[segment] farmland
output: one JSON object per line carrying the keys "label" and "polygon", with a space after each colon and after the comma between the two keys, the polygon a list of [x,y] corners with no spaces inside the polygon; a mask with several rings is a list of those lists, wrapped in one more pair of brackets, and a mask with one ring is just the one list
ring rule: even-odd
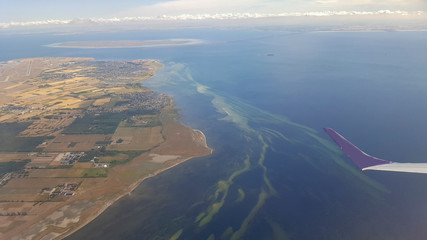
{"label": "farmland", "polygon": [[163,127],[159,126],[155,126],[157,127],[143,128],[122,127],[118,127],[112,138],[113,142],[106,148],[109,150],[117,150],[121,151],[138,150],[148,150],[153,148],[163,142],[164,138],[161,131]]}
{"label": "farmland", "polygon": [[[9,239],[15,236],[35,236],[39,239],[50,234],[65,235],[84,225],[88,221],[99,214],[112,202],[133,189],[144,179],[190,158],[211,153],[202,133],[181,125],[171,97],[155,92],[141,85],[139,82],[150,77],[163,65],[154,60],[116,61],[94,61],[88,58],[33,58],[13,60],[0,65],[0,76],[9,79],[0,83],[0,185],[0,205],[3,209],[0,213],[0,239]],[[74,209],[72,216],[60,209]]]}
{"label": "farmland", "polygon": [[119,113],[106,113],[96,114],[90,113],[83,116],[82,118],[78,118],[61,133],[66,134],[113,134],[118,125],[121,120],[126,117]]}
{"label": "farmland", "polygon": [[59,134],[53,139],[47,143],[44,150],[50,152],[74,152],[89,151],[97,147],[97,142],[105,141],[111,138],[111,135],[97,134],[80,134],[74,135],[64,134]]}
{"label": "farmland", "polygon": [[12,123],[0,123],[0,152],[26,152],[35,151],[37,146],[43,142],[47,138],[41,137],[18,137],[19,133],[28,127],[31,124],[27,122],[16,122]]}

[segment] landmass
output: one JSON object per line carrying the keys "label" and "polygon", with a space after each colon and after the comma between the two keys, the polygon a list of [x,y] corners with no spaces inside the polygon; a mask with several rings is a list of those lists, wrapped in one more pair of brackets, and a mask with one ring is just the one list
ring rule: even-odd
{"label": "landmass", "polygon": [[47,45],[53,47],[76,48],[117,48],[140,47],[151,47],[170,46],[189,45],[198,44],[202,41],[195,39],[173,39],[169,40],[159,40],[137,41],[94,41],[72,42],[68,42],[58,43]]}
{"label": "landmass", "polygon": [[118,61],[97,61],[87,58],[31,58],[0,62],[0,239],[60,239],[72,233],[91,221],[117,200],[130,193],[144,180],[191,158],[208,155],[213,151],[207,146],[204,134],[181,124],[172,99],[169,95],[157,93],[141,85],[140,82],[153,76],[163,65],[154,60]]}

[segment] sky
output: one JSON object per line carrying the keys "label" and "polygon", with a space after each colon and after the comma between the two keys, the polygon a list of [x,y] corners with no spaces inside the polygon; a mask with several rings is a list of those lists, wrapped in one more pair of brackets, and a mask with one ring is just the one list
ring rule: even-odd
{"label": "sky", "polygon": [[329,11],[336,12],[340,14],[369,13],[383,13],[385,9],[393,13],[427,14],[427,0],[145,0],[141,1],[129,0],[17,0],[0,0],[0,28],[7,28],[13,26],[19,26],[29,23],[28,25],[40,25],[50,21],[56,24],[69,24],[71,20],[78,21],[90,19],[94,21],[99,21],[103,19],[119,21],[128,18],[148,18],[152,19],[179,16],[177,19],[201,19],[221,16],[223,18],[230,15],[240,17],[247,13],[246,18],[253,18],[266,15],[289,14],[313,12],[317,14]]}
{"label": "sky", "polygon": [[184,14],[213,14],[236,13],[272,13],[295,12],[334,11],[379,11],[377,10],[423,11],[427,11],[427,0],[359,0],[355,1],[351,0],[174,0],[170,1],[160,0],[146,0],[142,1],[128,0],[39,0],[0,0],[0,22],[19,22],[53,20],[69,20],[77,18],[150,17],[165,15],[173,16]]}

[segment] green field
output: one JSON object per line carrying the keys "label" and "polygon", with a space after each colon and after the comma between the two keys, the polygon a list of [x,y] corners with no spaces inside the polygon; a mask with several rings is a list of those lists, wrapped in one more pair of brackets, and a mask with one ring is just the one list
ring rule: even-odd
{"label": "green field", "polygon": [[126,116],[125,114],[117,113],[104,113],[99,115],[91,114],[86,114],[84,117],[76,119],[72,124],[65,129],[62,133],[67,134],[113,134],[118,125]]}
{"label": "green field", "polygon": [[111,167],[119,164],[123,164],[129,161],[143,153],[145,151],[98,151],[94,151],[86,152],[86,155],[78,160],[80,162],[87,162],[91,160],[95,157],[97,158],[97,162],[108,163],[109,163]]}
{"label": "green field", "polygon": [[17,135],[22,131],[26,129],[31,123],[28,122],[24,123],[4,123],[0,124],[0,152],[28,152],[35,151],[37,146],[47,139],[46,137],[18,137]]}
{"label": "green field", "polygon": [[134,119],[132,118],[130,118],[120,123],[120,127],[135,127],[142,128],[146,127],[147,128],[151,127],[162,126],[162,124],[160,120],[158,115],[154,115],[156,116],[140,117],[138,117]]}
{"label": "green field", "polygon": [[24,161],[18,161],[4,162],[0,162],[0,176],[4,176],[2,175],[9,172],[12,172],[22,170],[27,163],[31,161],[30,160],[26,160]]}
{"label": "green field", "polygon": [[94,168],[90,169],[86,169],[82,174],[82,177],[87,178],[107,177],[107,173],[108,173],[107,169],[103,168]]}

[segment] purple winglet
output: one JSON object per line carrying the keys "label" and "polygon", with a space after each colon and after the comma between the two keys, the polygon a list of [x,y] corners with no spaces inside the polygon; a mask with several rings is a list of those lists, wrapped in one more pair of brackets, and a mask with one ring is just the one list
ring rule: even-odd
{"label": "purple winglet", "polygon": [[377,165],[388,164],[392,162],[388,161],[374,157],[371,156],[365,153],[342,136],[331,128],[324,128],[324,130],[335,142],[348,157],[361,169]]}

